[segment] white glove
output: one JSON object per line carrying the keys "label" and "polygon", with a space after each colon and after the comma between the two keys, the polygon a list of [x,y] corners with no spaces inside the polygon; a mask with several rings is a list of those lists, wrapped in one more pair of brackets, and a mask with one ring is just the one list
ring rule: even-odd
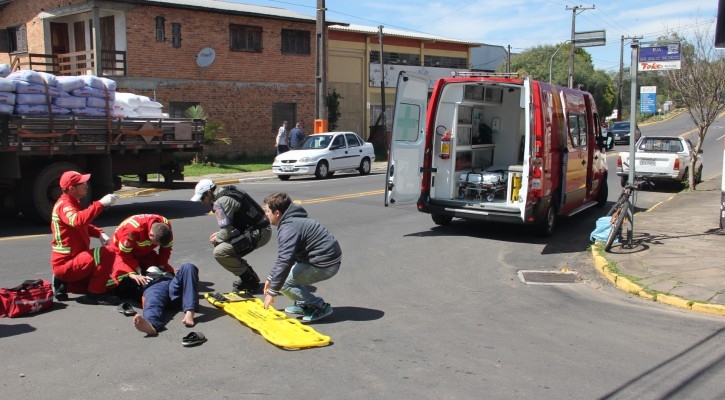
{"label": "white glove", "polygon": [[110,239],[109,236],[102,232],[99,238],[100,241],[102,246],[105,246],[109,244],[110,243]]}
{"label": "white glove", "polygon": [[98,201],[105,207],[108,207],[114,205],[117,200],[118,196],[114,194],[107,194]]}

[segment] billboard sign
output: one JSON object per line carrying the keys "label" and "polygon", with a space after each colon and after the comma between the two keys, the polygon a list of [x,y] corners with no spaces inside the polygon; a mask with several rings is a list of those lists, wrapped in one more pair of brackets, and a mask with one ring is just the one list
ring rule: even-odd
{"label": "billboard sign", "polygon": [[681,68],[680,49],[680,43],[664,43],[659,42],[655,43],[643,43],[639,49],[638,62],[638,71],[677,70]]}
{"label": "billboard sign", "polygon": [[606,35],[605,30],[596,31],[574,32],[574,41],[575,47],[581,47],[604,46],[606,43]]}
{"label": "billboard sign", "polygon": [[649,113],[654,114],[656,111],[656,86],[641,86],[640,89],[640,113]]}

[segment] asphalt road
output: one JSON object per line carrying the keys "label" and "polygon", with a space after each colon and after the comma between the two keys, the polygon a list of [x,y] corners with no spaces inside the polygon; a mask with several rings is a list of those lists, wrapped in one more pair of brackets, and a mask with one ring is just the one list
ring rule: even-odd
{"label": "asphalt road", "polygon": [[[336,313],[313,327],[334,340],[328,347],[294,351],[281,350],[202,300],[196,328],[184,328],[177,313],[158,337],[145,338],[114,307],[90,306],[69,302],[55,305],[54,310],[25,318],[0,320],[0,394],[1,398],[62,399],[189,399],[194,398],[233,399],[480,399],[591,399],[722,398],[725,370],[723,319],[691,313],[627,296],[596,275],[587,250],[588,236],[601,209],[561,221],[555,238],[544,240],[529,234],[524,227],[455,221],[446,227],[436,227],[428,216],[410,207],[383,207],[383,175],[337,175],[328,180],[301,179],[251,182],[240,185],[259,201],[270,192],[286,191],[332,231],[342,244],[344,259],[339,275],[317,286],[318,293],[333,305]],[[156,212],[171,218],[176,239],[171,263],[194,262],[200,269],[201,291],[227,290],[234,278],[213,261],[207,240],[216,223],[203,206],[189,202],[191,189],[163,192],[146,198],[124,199],[101,216],[97,223],[110,232],[127,215]],[[0,281],[4,287],[35,277],[48,278],[49,228],[4,221],[0,225]],[[564,268],[580,273],[577,283],[553,285],[526,285],[517,277],[520,270],[554,271]],[[268,245],[247,256],[262,278],[271,269],[276,249],[276,235]],[[209,340],[199,347],[183,348],[180,339],[191,330],[203,332]],[[277,298],[280,309],[291,302]]]}

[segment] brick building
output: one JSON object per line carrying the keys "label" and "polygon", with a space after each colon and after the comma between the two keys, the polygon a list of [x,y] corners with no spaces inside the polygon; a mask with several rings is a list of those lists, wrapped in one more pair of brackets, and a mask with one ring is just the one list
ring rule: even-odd
{"label": "brick building", "polygon": [[[213,146],[207,152],[221,156],[274,155],[274,137],[282,120],[301,121],[312,127],[315,116],[315,76],[316,70],[315,17],[283,9],[208,0],[106,0],[102,1],[84,0],[1,0],[0,5],[0,62],[24,68],[63,74],[94,74],[111,78],[117,82],[118,90],[149,96],[161,102],[171,117],[182,117],[189,105],[200,104],[208,114],[210,120],[224,124],[223,136],[231,138],[233,144]],[[91,63],[90,58],[103,60],[100,64]]]}

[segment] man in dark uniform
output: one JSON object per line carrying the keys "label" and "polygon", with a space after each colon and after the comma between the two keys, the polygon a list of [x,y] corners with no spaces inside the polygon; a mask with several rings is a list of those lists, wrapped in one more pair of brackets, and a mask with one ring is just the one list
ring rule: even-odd
{"label": "man in dark uniform", "polygon": [[212,206],[219,227],[219,231],[212,233],[209,239],[210,243],[214,246],[213,255],[216,261],[227,270],[240,278],[233,282],[233,289],[237,291],[245,290],[252,293],[259,292],[260,279],[253,269],[243,257],[269,242],[272,232],[271,226],[260,205],[245,192],[233,186],[225,186],[216,194],[216,186],[210,179],[203,179],[195,186],[195,194],[191,200]]}

